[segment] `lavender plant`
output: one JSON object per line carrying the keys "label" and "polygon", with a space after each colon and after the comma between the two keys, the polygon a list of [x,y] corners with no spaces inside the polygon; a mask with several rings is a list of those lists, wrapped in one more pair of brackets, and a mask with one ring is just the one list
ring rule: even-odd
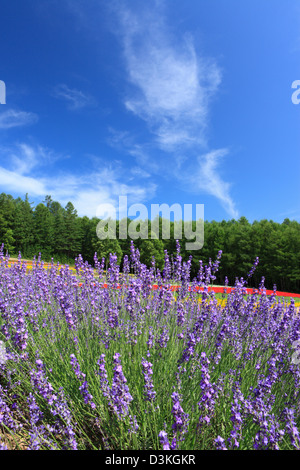
{"label": "lavender plant", "polygon": [[[94,256],[95,268],[85,262],[79,254],[75,261],[75,269],[52,262],[46,269],[40,255],[33,261],[32,270],[28,272],[20,254],[16,263],[11,265],[9,255],[0,250],[0,340],[5,346],[5,360],[0,360],[0,449],[10,448],[12,444],[2,437],[8,433],[14,436],[14,442],[23,441],[27,449],[150,449],[181,450],[212,449],[258,450],[299,449],[300,403],[300,366],[292,360],[294,343],[300,339],[300,320],[293,300],[287,302],[277,297],[275,285],[273,294],[267,297],[263,279],[251,296],[246,296],[245,286],[259,263],[258,257],[245,278],[237,279],[232,293],[226,292],[227,280],[222,295],[214,294],[209,288],[219,267],[222,251],[205,266],[199,261],[199,272],[195,279],[190,279],[192,259],[184,260],[180,253],[180,245],[177,240],[175,257],[165,252],[165,265],[160,273],[153,260],[150,269],[141,263],[139,251],[132,242],[129,256],[123,259],[122,270],[112,252],[105,272],[106,261]],[[173,282],[180,285],[175,293],[171,289]]]}

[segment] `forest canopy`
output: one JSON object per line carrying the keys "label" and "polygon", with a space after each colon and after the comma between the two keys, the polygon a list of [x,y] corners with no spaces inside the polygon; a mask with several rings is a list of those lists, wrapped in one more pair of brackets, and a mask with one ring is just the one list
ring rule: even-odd
{"label": "forest canopy", "polygon": [[[221,249],[222,255],[219,270],[216,274],[215,284],[224,284],[226,275],[230,286],[234,284],[236,277],[246,277],[256,258],[259,257],[259,264],[249,282],[249,287],[258,286],[263,275],[265,279],[265,288],[272,289],[276,285],[278,290],[299,293],[300,289],[300,223],[286,219],[281,223],[264,219],[250,223],[244,216],[236,220],[204,221],[204,246],[199,250],[189,251],[185,249],[184,231],[180,241],[182,258],[185,262],[192,256],[191,278],[197,276],[200,259],[206,266],[211,258],[213,262]],[[125,254],[130,256],[131,239],[99,239],[95,233],[99,218],[79,217],[75,208],[70,201],[65,207],[48,195],[43,202],[34,207],[26,193],[24,200],[2,193],[0,197],[0,245],[4,242],[4,251],[8,251],[11,257],[21,252],[22,258],[31,259],[41,253],[43,261],[53,260],[74,265],[74,260],[80,253],[84,260],[93,265],[95,251],[99,259],[109,259],[109,253],[116,253],[120,265]],[[161,234],[155,239],[134,239],[134,246],[140,250],[140,260],[149,267],[154,255],[156,265],[161,271],[163,268],[166,249],[170,257],[176,252],[176,241],[174,237],[174,224],[170,221],[170,239],[162,239]],[[132,221],[128,219],[128,224]]]}

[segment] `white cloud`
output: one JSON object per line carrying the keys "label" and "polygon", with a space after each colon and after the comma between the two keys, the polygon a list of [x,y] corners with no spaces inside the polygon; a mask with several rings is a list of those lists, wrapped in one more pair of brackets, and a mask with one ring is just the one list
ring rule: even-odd
{"label": "white cloud", "polygon": [[123,47],[128,73],[128,78],[135,88],[131,95],[124,101],[127,108],[146,122],[156,137],[158,144],[165,150],[172,151],[181,145],[192,145],[205,143],[205,133],[208,117],[210,100],[219,87],[221,80],[221,71],[214,61],[206,59],[197,55],[191,36],[185,36],[180,43],[169,34],[161,16],[158,20],[155,10],[138,15],[123,8],[120,14],[122,29]]}
{"label": "white cloud", "polygon": [[1,158],[6,161],[10,170],[19,175],[29,175],[33,176],[33,173],[41,167],[55,163],[59,159],[66,158],[65,156],[56,154],[51,150],[40,145],[23,143],[17,143],[12,146],[0,146],[0,162]]}
{"label": "white cloud", "polygon": [[128,204],[141,203],[150,199],[155,195],[156,185],[150,182],[146,185],[132,183],[132,174],[121,167],[114,167],[105,166],[102,160],[97,166],[95,158],[93,166],[89,167],[89,173],[75,175],[66,171],[54,172],[48,171],[52,162],[65,157],[56,155],[53,151],[38,145],[31,145],[22,143],[10,148],[0,148],[0,192],[12,193],[22,196],[27,192],[31,196],[41,200],[47,195],[51,195],[53,200],[59,201],[64,207],[71,200],[80,216],[96,217],[97,207],[101,204],[114,204],[118,208],[119,196],[124,195],[128,196]]}
{"label": "white cloud", "polygon": [[43,148],[36,149],[26,144],[23,143],[16,146],[16,152],[10,152],[10,163],[17,173],[22,175],[25,174],[29,174],[40,162],[40,158],[43,152]]}
{"label": "white cloud", "polygon": [[143,169],[139,167],[133,167],[131,170],[132,175],[137,176],[143,178],[149,178],[151,176],[150,173],[149,173]]}
{"label": "white cloud", "polygon": [[[230,185],[221,178],[219,170],[221,163],[220,157],[227,155],[227,150],[208,151],[207,134],[209,123],[212,99],[216,97],[221,81],[221,70],[215,61],[197,53],[192,37],[185,35],[182,39],[174,36],[169,32],[162,13],[154,3],[151,10],[145,9],[136,13],[118,3],[123,50],[129,81],[134,87],[125,100],[126,108],[146,122],[159,148],[165,152],[166,157],[163,165],[161,156],[151,163],[152,168],[159,166],[176,180],[185,183],[187,191],[211,194],[217,198],[229,215],[236,218],[238,214],[230,194]],[[130,153],[136,156],[138,161],[148,161],[141,147],[134,145]]]}
{"label": "white cloud", "polygon": [[22,195],[28,193],[32,196],[38,196],[47,194],[46,188],[43,182],[39,181],[35,178],[23,175],[6,169],[0,166],[0,185],[1,191],[9,193],[14,192]]}
{"label": "white cloud", "polygon": [[38,116],[31,112],[20,111],[12,109],[8,109],[1,113],[0,114],[0,129],[8,129],[16,127],[29,125],[33,124],[38,121]]}
{"label": "white cloud", "polygon": [[77,110],[82,108],[91,106],[95,105],[95,99],[88,94],[84,93],[80,90],[74,89],[69,88],[66,84],[60,84],[55,87],[54,92],[54,97],[63,99],[67,101],[69,105],[69,109],[73,110]]}
{"label": "white cloud", "polygon": [[[114,32],[120,41],[122,48],[127,80],[130,87],[123,88],[124,95],[124,105],[129,112],[145,122],[152,135],[148,142],[137,142],[137,137],[127,130],[122,132],[111,130],[110,143],[113,147],[126,152],[135,158],[137,166],[153,176],[158,174],[174,181],[174,185],[185,182],[187,191],[213,194],[231,216],[237,213],[234,202],[230,195],[230,184],[221,178],[221,171],[224,161],[219,158],[223,150],[209,152],[208,135],[213,101],[217,96],[222,78],[221,68],[214,59],[206,57],[190,34],[173,34],[167,23],[166,7],[174,7],[160,0],[154,0],[147,2],[135,2],[115,0],[104,5],[95,0],[87,7],[84,0],[65,0],[65,4],[77,20],[77,25],[97,43],[99,39],[98,30],[101,15],[108,13],[106,25]],[[60,95],[76,107],[77,98],[80,107],[80,94],[72,93],[64,84]]]}
{"label": "white cloud", "polygon": [[228,214],[233,218],[238,218],[239,215],[234,202],[230,196],[230,184],[222,180],[217,170],[223,158],[227,155],[228,151],[227,149],[217,149],[198,157],[198,167],[194,173],[191,171],[182,175],[182,180],[195,190],[200,190],[212,195],[219,199],[220,202]]}

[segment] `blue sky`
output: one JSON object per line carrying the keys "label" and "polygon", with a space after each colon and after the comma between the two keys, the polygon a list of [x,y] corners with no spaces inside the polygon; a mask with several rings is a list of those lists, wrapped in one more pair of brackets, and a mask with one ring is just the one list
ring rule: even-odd
{"label": "blue sky", "polygon": [[292,83],[300,78],[300,5],[298,0],[185,0],[146,1],[62,0],[12,0],[1,3],[0,58],[0,79],[6,83],[6,104],[0,104],[0,191],[24,198],[26,192],[35,205],[49,195],[64,206],[71,200],[80,216],[96,217],[99,204],[110,203],[117,207],[120,194],[128,196],[128,204],[143,203],[150,209],[150,204],[204,204],[205,220],[228,220],[245,216],[250,222],[267,218],[281,223],[286,217],[300,221],[299,189],[300,161],[300,106],[292,103]]}

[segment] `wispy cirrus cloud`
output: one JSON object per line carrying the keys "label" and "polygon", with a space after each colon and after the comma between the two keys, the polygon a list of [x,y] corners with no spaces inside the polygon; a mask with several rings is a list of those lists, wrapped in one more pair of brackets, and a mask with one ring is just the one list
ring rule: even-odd
{"label": "wispy cirrus cloud", "polygon": [[[164,14],[156,1],[150,6],[136,12],[119,3],[117,13],[121,26],[121,40],[127,72],[127,77],[132,87],[124,100],[126,108],[146,123],[154,139],[154,144],[162,151],[170,155],[173,163],[170,165],[168,156],[168,171],[178,182],[193,184],[192,191],[202,192],[214,195],[232,217],[237,217],[238,213],[230,194],[230,185],[221,178],[219,171],[223,161],[219,157],[229,153],[225,148],[209,153],[207,134],[209,127],[212,101],[216,96],[222,80],[222,72],[216,61],[197,52],[192,36],[185,34],[182,38],[174,37],[166,24]],[[186,165],[187,154],[192,162]],[[139,150],[138,157],[144,153]],[[136,153],[133,147],[131,153]],[[196,173],[200,178],[195,178]]]}
{"label": "wispy cirrus cloud", "polygon": [[134,86],[132,93],[125,101],[125,106],[131,111],[146,122],[156,138],[159,145],[165,150],[172,151],[182,145],[188,146],[198,144],[205,144],[205,132],[208,121],[210,101],[218,89],[221,82],[221,70],[212,59],[207,59],[197,54],[191,35],[185,35],[180,41],[170,33],[161,13],[154,9],[136,13],[122,7],[119,12],[122,29],[122,42],[129,80]]}
{"label": "wispy cirrus cloud", "polygon": [[228,153],[228,149],[219,149],[217,150],[213,150],[198,157],[198,162],[199,166],[196,172],[188,178],[188,185],[192,182],[194,187],[199,188],[209,194],[218,198],[223,207],[233,218],[237,218],[239,214],[231,197],[230,196],[230,183],[223,181],[218,172],[218,167],[220,167],[223,159]]}
{"label": "wispy cirrus cloud", "polygon": [[13,109],[10,108],[0,113],[0,129],[10,129],[16,127],[25,126],[33,124],[38,121],[38,117],[35,113],[22,111]]}
{"label": "wispy cirrus cloud", "polygon": [[135,176],[137,176],[141,178],[149,178],[151,176],[150,173],[137,166],[131,168],[131,174]]}
{"label": "wispy cirrus cloud", "polygon": [[[109,128],[111,145],[134,157],[138,167],[151,175],[154,181],[157,174],[164,175],[170,182],[170,179],[192,192],[213,194],[231,217],[236,217],[238,213],[230,193],[230,183],[221,178],[221,171],[228,156],[228,149],[220,149],[210,153],[209,135],[213,101],[217,98],[222,80],[222,70],[215,59],[204,54],[190,33],[174,34],[168,22],[167,11],[168,5],[163,1],[135,2],[114,0],[104,7],[94,0],[87,9],[85,0],[65,0],[64,4],[77,20],[77,25],[97,42],[99,38],[97,34],[99,18],[106,12],[110,29],[115,35],[121,46],[124,66],[126,83],[122,84],[124,107],[134,116],[145,123],[150,133],[149,140],[139,139],[126,129],[115,131]],[[224,153],[224,158],[217,158],[215,152]],[[72,99],[69,95],[70,104]]]}
{"label": "wispy cirrus cloud", "polygon": [[44,146],[36,144],[20,142],[12,145],[4,145],[0,146],[0,165],[3,160],[7,169],[19,175],[32,175],[38,171],[41,168],[49,167],[57,161],[69,157],[65,155],[59,154]]}
{"label": "wispy cirrus cloud", "polygon": [[92,96],[77,89],[68,87],[66,84],[59,84],[54,88],[53,92],[53,96],[59,99],[65,100],[67,102],[69,110],[78,110],[86,107],[95,106],[96,102]]}
{"label": "wispy cirrus cloud", "polygon": [[128,171],[120,166],[105,164],[101,161],[97,164],[95,159],[91,158],[91,164],[86,173],[74,174],[70,171],[51,171],[51,165],[56,161],[67,156],[57,154],[52,150],[36,144],[20,143],[10,147],[0,147],[0,192],[14,193],[22,196],[26,193],[39,200],[47,195],[51,195],[53,199],[58,201],[65,206],[71,200],[80,215],[86,215],[91,218],[97,216],[97,207],[102,204],[112,204],[117,208],[119,202],[117,198],[121,195],[126,195],[130,204],[137,202],[143,202],[155,195],[156,185],[150,181],[146,184],[137,183],[132,181],[132,174],[128,174]]}
{"label": "wispy cirrus cloud", "polygon": [[0,166],[0,184],[1,192],[13,193],[17,193],[21,195],[28,193],[32,196],[38,196],[47,194],[46,188],[43,183],[35,178],[17,173],[17,172],[9,170]]}

